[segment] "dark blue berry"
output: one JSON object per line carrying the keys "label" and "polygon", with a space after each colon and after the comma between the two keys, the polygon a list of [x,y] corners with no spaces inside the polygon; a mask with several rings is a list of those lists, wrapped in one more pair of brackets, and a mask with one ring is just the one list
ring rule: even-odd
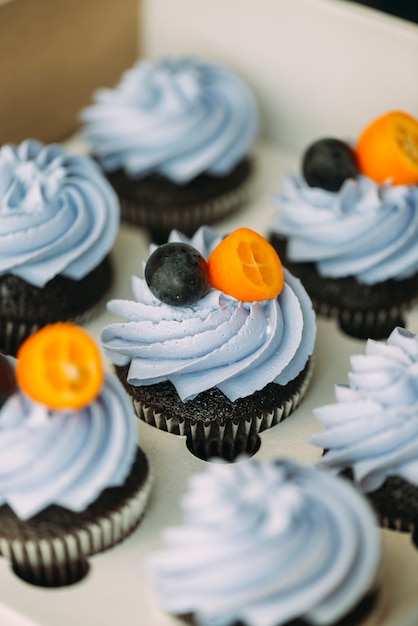
{"label": "dark blue berry", "polygon": [[179,306],[192,305],[205,295],[208,289],[208,276],[207,263],[197,250],[188,244],[180,243],[167,243],[158,247],[150,256],[145,267],[145,280],[150,290],[160,301],[170,305]]}
{"label": "dark blue berry", "polygon": [[326,138],[313,143],[306,151],[303,157],[302,164],[302,169],[305,180],[309,186],[322,188],[329,191],[336,192],[340,189],[345,180],[349,178],[355,178],[359,173],[356,156],[352,148],[347,144],[341,140],[330,138]]}
{"label": "dark blue berry", "polygon": [[8,359],[4,355],[0,353],[0,408],[4,405],[7,399],[16,392],[17,388],[16,380],[13,369]]}

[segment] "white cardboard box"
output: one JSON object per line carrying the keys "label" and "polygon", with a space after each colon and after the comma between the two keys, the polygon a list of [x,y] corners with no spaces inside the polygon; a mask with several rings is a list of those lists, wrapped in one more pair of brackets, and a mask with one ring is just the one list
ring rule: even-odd
{"label": "white cardboard box", "polygon": [[402,109],[418,116],[418,25],[344,0],[196,0],[150,0],[145,6],[143,42],[145,54],[153,58],[169,55],[194,54],[225,63],[239,72],[254,88],[260,103],[265,137],[283,147],[302,149],[313,139],[329,134],[344,137],[357,137],[361,129],[379,114],[392,109]]}
{"label": "white cardboard box", "polygon": [[[354,136],[371,118],[394,106],[418,113],[418,85],[416,69],[418,57],[418,27],[339,0],[214,0],[210,2],[198,0],[147,0],[143,22],[145,55],[156,58],[164,55],[191,54],[225,63],[235,69],[252,84],[258,96],[264,121],[264,140],[257,148],[258,164],[254,200],[241,215],[229,220],[221,229],[226,231],[238,225],[250,226],[266,234],[273,212],[270,196],[279,188],[284,171],[297,167],[299,152],[310,139],[325,133]],[[145,518],[134,534],[114,549],[90,559],[91,568],[88,577],[73,587],[51,590],[32,587],[20,581],[13,575],[4,559],[0,559],[0,626],[155,626],[171,626],[178,622],[160,611],[154,600],[152,588],[142,568],[143,558],[161,544],[160,531],[180,520],[179,497],[185,491],[189,475],[205,468],[205,463],[189,454],[184,440],[139,423],[140,443],[150,459],[155,475],[154,489]],[[334,401],[334,383],[346,381],[350,355],[364,352],[364,342],[342,336],[332,321],[320,319],[318,323],[318,336],[315,354],[316,367],[312,383],[304,402],[287,421],[261,435],[262,445],[257,455],[260,460],[285,455],[312,464],[320,452],[308,443],[309,436],[320,428],[311,411],[314,407]],[[384,549],[383,582],[379,604],[369,623],[385,626],[415,626],[418,622],[418,604],[416,586],[418,578],[418,554],[407,535],[382,530]],[[117,280],[112,297],[130,297],[130,274],[141,273],[141,261],[147,253],[148,240],[142,231],[122,227],[116,245]],[[104,312],[100,318],[87,327],[98,338],[101,327],[115,318]],[[418,308],[408,316],[408,328],[418,333]],[[69,142],[72,148],[79,149],[79,143]]]}

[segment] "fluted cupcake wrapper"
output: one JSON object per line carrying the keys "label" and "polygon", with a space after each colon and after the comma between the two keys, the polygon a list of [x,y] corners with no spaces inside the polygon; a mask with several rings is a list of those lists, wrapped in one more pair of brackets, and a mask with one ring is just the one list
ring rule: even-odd
{"label": "fluted cupcake wrapper", "polygon": [[408,532],[414,534],[418,534],[418,487],[410,483],[406,480],[398,476],[388,476],[382,486],[377,490],[366,494],[374,508],[378,517],[379,522],[382,527],[402,532]]}
{"label": "fluted cupcake wrapper", "polygon": [[70,585],[82,579],[89,569],[87,557],[103,551],[120,542],[134,531],[143,517],[151,489],[153,477],[151,471],[147,468],[147,475],[137,488],[118,508],[68,531],[61,532],[57,528],[47,536],[30,538],[30,531],[21,536],[17,530],[15,538],[0,536],[0,555],[8,559],[16,574],[22,579],[35,585],[49,587],[54,587]]}
{"label": "fluted cupcake wrapper", "polygon": [[413,533],[417,526],[418,520],[414,523],[410,522],[406,523],[400,518],[393,518],[386,516],[379,516],[379,522],[381,527],[393,530],[400,532],[408,532]]}
{"label": "fluted cupcake wrapper", "polygon": [[244,417],[240,420],[219,422],[207,422],[180,418],[161,411],[157,406],[145,404],[137,400],[133,400],[135,411],[140,419],[152,426],[175,435],[187,436],[187,446],[194,455],[204,460],[217,457],[230,461],[234,460],[239,454],[246,454],[253,455],[258,449],[260,445],[259,434],[286,419],[298,406],[306,393],[313,371],[313,360],[311,359],[305,378],[297,391],[281,405],[268,412],[264,411],[250,417]]}
{"label": "fluted cupcake wrapper", "polygon": [[227,217],[239,209],[249,199],[251,186],[248,181],[240,187],[213,199],[190,206],[186,206],[179,208],[161,208],[154,210],[133,200],[120,197],[121,217],[123,221],[147,228],[150,232],[154,243],[164,243],[173,229],[179,230],[184,234],[190,236],[203,224],[208,225]]}
{"label": "fluted cupcake wrapper", "polygon": [[[399,476],[393,475],[387,477],[382,486],[373,492],[364,492],[365,497],[368,499],[374,510],[380,526],[392,530],[411,534],[414,544],[418,549],[418,487]],[[355,484],[352,468],[346,468],[339,474]]]}
{"label": "fluted cupcake wrapper", "polygon": [[84,324],[97,317],[103,309],[105,303],[106,297],[89,309],[78,315],[64,320],[51,320],[46,322],[30,323],[7,319],[0,318],[0,351],[6,354],[15,356],[21,344],[30,336],[46,325],[58,321],[65,321],[77,324]]}
{"label": "fluted cupcake wrapper", "polygon": [[[366,494],[369,498],[375,509],[378,519],[380,527],[399,532],[411,534],[412,541],[416,549],[418,549],[418,516],[414,519],[405,519],[398,516],[396,511],[393,515],[387,515],[381,512],[373,500],[373,494]],[[418,499],[418,491],[417,493],[417,501]]]}
{"label": "fluted cupcake wrapper", "polygon": [[398,326],[405,326],[404,317],[404,312],[406,308],[412,306],[413,302],[407,304],[400,307],[394,306],[389,309],[382,309],[378,311],[355,309],[344,309],[329,305],[328,303],[319,301],[313,298],[312,301],[315,311],[322,316],[336,318],[338,322],[340,329],[348,335],[361,339],[383,339],[389,336],[393,329]]}
{"label": "fluted cupcake wrapper", "polygon": [[[378,583],[375,583],[373,588],[367,593],[364,596],[352,610],[343,617],[329,626],[377,626],[381,623],[386,613],[379,605],[382,595]],[[282,626],[312,626],[312,622],[302,618],[297,618],[282,624]],[[194,614],[181,615],[182,622],[190,626],[199,626],[200,623]],[[237,623],[233,626],[240,626],[241,622]]]}
{"label": "fluted cupcake wrapper", "polygon": [[97,316],[104,309],[113,281],[113,265],[109,253],[96,267],[79,280],[73,280],[61,274],[55,276],[42,287],[37,287],[10,273],[0,275],[0,290],[4,297],[0,299],[0,351],[14,356],[22,342],[29,336],[41,328],[49,324],[61,321],[68,321],[78,324],[82,324]]}

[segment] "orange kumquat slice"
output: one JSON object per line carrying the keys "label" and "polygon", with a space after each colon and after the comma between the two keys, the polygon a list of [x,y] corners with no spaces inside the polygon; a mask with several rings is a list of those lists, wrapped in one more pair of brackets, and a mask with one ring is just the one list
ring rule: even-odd
{"label": "orange kumquat slice", "polygon": [[84,407],[96,398],[103,384],[104,378],[104,373],[100,351],[95,342],[86,331],[72,323],[59,322],[47,326],[30,336],[21,346],[17,355],[16,376],[18,384],[23,391],[34,400],[52,409],[78,409]]}
{"label": "orange kumquat slice", "polygon": [[418,184],[418,121],[410,115],[400,111],[391,111],[373,121],[362,133],[358,141],[356,151],[358,163],[361,172],[379,183],[389,180],[396,185]]}
{"label": "orange kumquat slice", "polygon": [[226,294],[243,301],[257,301],[274,298],[281,292],[284,284],[283,268],[277,253],[268,241],[253,230],[246,228],[240,228],[233,232],[221,241],[217,247],[211,253],[208,260],[209,285],[222,291]]}

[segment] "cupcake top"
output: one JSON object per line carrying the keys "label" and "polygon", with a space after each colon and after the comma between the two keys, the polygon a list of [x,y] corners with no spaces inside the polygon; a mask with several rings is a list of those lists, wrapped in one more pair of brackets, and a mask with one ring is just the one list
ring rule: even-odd
{"label": "cupcake top", "polygon": [[366,493],[380,488],[388,476],[398,476],[418,486],[418,423],[417,419],[418,405],[418,336],[402,328],[396,328],[385,343],[368,340],[364,355],[352,356],[348,385],[336,385],[336,403],[318,408],[314,411],[316,416],[325,427],[324,431],[315,435],[310,441],[326,450],[319,462],[320,466],[326,467],[335,472],[340,472],[348,468],[352,470],[354,478]]}
{"label": "cupcake top", "polygon": [[311,624],[332,624],[348,613],[373,586],[380,561],[380,541],[374,516],[366,501],[351,485],[323,471],[302,466],[288,460],[272,461],[261,464],[252,459],[233,464],[209,464],[206,473],[192,477],[188,492],[182,501],[184,522],[182,526],[167,529],[163,535],[165,549],[152,555],[146,563],[147,569],[156,586],[157,594],[163,608],[174,614],[193,614],[201,626],[225,626],[240,622],[262,626],[277,626],[301,617]]}
{"label": "cupcake top", "polygon": [[[3,397],[3,403],[0,409],[0,505],[8,504],[20,519],[27,520],[53,503],[73,511],[82,511],[99,496],[105,488],[123,484],[135,459],[137,447],[137,435],[136,422],[131,405],[118,381],[107,374],[98,394],[87,404],[79,408],[51,409],[45,403],[34,400],[23,390],[18,376],[19,385],[7,398]],[[37,347],[32,345],[29,355],[24,355],[17,362],[17,367],[28,368],[27,359],[33,376],[37,378],[37,387],[42,389],[45,383],[37,366],[33,365]],[[81,366],[71,359],[66,365],[71,375]],[[82,339],[84,349],[82,354],[84,362],[88,361],[88,348]],[[73,379],[73,388],[81,387],[81,381]],[[55,370],[59,376],[59,364],[55,362]],[[63,325],[53,325],[43,330],[48,333],[52,327]],[[87,335],[80,329],[76,329],[77,337],[81,333]],[[60,336],[54,332],[53,340]],[[56,349],[49,344],[49,351]],[[5,364],[0,363],[2,373]]]}
{"label": "cupcake top", "polygon": [[18,145],[5,145],[0,150],[0,275],[10,273],[37,287],[43,287],[50,279],[59,274],[78,280],[82,278],[100,263],[112,247],[119,227],[119,205],[115,193],[104,178],[96,164],[88,157],[69,153],[59,145],[46,145],[34,140],[27,140]]}
{"label": "cupcake top", "polygon": [[[371,128],[379,121],[378,127],[370,139],[368,127],[362,134],[355,149],[336,139],[319,140],[309,147],[303,158],[303,176],[289,175],[285,179],[283,192],[274,199],[279,212],[270,231],[288,239],[287,254],[290,261],[297,262],[314,262],[321,276],[332,278],[355,276],[359,282],[370,285],[389,279],[405,279],[418,271],[418,250],[415,244],[418,233],[418,164],[414,178],[405,165],[398,166],[397,158],[402,165],[406,157],[399,147],[418,140],[418,122],[400,112],[392,112],[382,117],[372,123]],[[379,162],[387,156],[391,163]],[[398,136],[401,131],[405,133],[402,140]],[[408,175],[402,176],[404,167]]]}
{"label": "cupcake top", "polygon": [[359,282],[370,285],[392,278],[403,279],[415,274],[418,269],[418,250],[416,243],[418,236],[418,186],[382,186],[363,176],[346,181],[338,193],[309,187],[301,177],[289,174],[285,181],[282,195],[275,198],[279,213],[271,228],[272,232],[288,238],[287,255],[290,260],[296,262],[315,262],[320,276],[334,278],[354,275]]}
{"label": "cupcake top", "polygon": [[[164,303],[152,293],[145,279],[133,277],[132,284],[134,300],[112,300],[108,305],[109,311],[125,318],[126,322],[111,324],[103,329],[101,339],[106,353],[115,365],[129,365],[128,383],[138,386],[149,385],[169,380],[174,386],[180,398],[185,402],[201,392],[217,386],[231,401],[250,395],[273,381],[283,386],[295,378],[304,368],[313,351],[316,332],[315,317],[310,300],[300,282],[284,269],[284,285],[278,297],[247,302],[227,294],[220,289],[209,287],[207,292],[195,302],[187,305],[176,306]],[[209,227],[201,227],[190,240],[175,231],[170,234],[169,243],[182,242],[190,245],[207,260],[223,239]],[[269,245],[261,236],[257,235],[265,244]]]}
{"label": "cupcake top", "polygon": [[248,87],[230,71],[216,65],[190,58],[157,61],[141,61],[124,74],[115,89],[101,89],[95,95],[95,103],[83,111],[82,119],[85,123],[84,135],[92,152],[106,171],[123,169],[129,177],[140,178],[152,172],[156,172],[177,183],[185,183],[203,172],[218,176],[228,174],[251,149],[258,130],[258,114],[254,98]]}

